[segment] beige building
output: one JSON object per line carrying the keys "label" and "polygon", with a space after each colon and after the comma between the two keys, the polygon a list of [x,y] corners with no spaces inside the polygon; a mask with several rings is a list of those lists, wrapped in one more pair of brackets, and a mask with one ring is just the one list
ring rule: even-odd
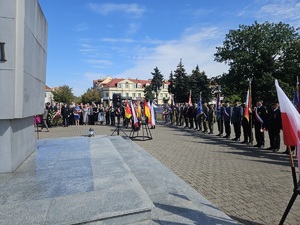
{"label": "beige building", "polygon": [[[151,80],[147,80],[119,78],[113,78],[109,76],[103,79],[93,80],[93,88],[95,88],[99,91],[100,95],[101,101],[107,104],[111,101],[114,93],[120,93],[123,99],[134,99],[139,100],[144,98],[144,91],[145,87],[151,84]],[[170,100],[170,95],[168,92],[168,82],[164,82],[162,87],[158,94],[158,104],[163,104],[165,100],[166,102]]]}
{"label": "beige building", "polygon": [[45,85],[45,103],[51,103],[52,105],[53,99],[53,95],[52,90],[49,86]]}

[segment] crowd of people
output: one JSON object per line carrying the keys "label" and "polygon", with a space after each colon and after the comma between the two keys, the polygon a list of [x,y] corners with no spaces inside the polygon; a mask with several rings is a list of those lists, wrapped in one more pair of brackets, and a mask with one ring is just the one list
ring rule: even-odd
{"label": "crowd of people", "polygon": [[[275,152],[279,151],[280,147],[280,131],[282,128],[281,115],[278,102],[273,102],[269,111],[263,104],[263,100],[258,100],[255,107],[251,109],[247,109],[248,106],[239,102],[239,100],[235,100],[232,106],[230,101],[226,101],[218,107],[212,104],[202,103],[202,102],[191,104],[186,103],[171,105],[164,105],[162,110],[165,124],[174,124],[177,126],[183,126],[186,128],[202,131],[203,133],[212,134],[214,133],[214,124],[217,123],[218,131],[217,136],[239,142],[243,139],[241,143],[250,145],[263,149],[271,150]],[[266,149],[265,133],[268,132],[269,136],[270,146]],[[257,143],[253,145],[254,138]],[[293,147],[291,151],[295,151]],[[243,137],[241,137],[243,131]],[[286,150],[284,153],[288,153]]]}
{"label": "crowd of people", "polygon": [[[185,103],[172,105],[166,104],[162,105],[162,115],[165,123],[196,130],[209,134],[214,134],[214,124],[217,123],[218,131],[217,136],[239,142],[243,139],[241,143],[264,149],[266,144],[265,137],[265,133],[268,132],[269,136],[270,145],[267,150],[279,151],[280,147],[280,131],[282,128],[281,115],[278,102],[273,102],[269,110],[264,106],[262,100],[258,100],[255,107],[251,109],[247,109],[247,105],[241,103],[236,99],[232,106],[229,100],[222,103],[217,108],[215,105],[201,102],[192,104]],[[53,125],[54,121],[58,120],[61,125],[65,127],[72,125],[76,126],[83,125],[109,125],[113,126],[120,124],[121,118],[123,127],[133,127],[132,115],[126,117],[126,103],[122,103],[121,107],[105,106],[102,104],[77,104],[73,103],[69,105],[65,103],[64,104],[54,103],[52,105],[46,104],[44,113],[39,120],[43,128],[49,129],[47,127]],[[255,137],[256,144],[252,145]],[[243,137],[241,137],[242,133],[243,128]],[[292,152],[296,148],[292,148]],[[288,153],[286,150],[284,153]]]}

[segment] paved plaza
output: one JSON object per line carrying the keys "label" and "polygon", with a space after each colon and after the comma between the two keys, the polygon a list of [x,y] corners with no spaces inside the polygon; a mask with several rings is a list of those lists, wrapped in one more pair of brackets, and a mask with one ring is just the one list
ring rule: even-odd
{"label": "paved plaza", "polygon": [[[161,124],[151,131],[153,139],[144,141],[135,140],[137,144],[150,153],[170,169],[192,187],[232,218],[242,224],[278,224],[292,194],[293,184],[290,169],[290,163],[287,155],[251,147],[235,142],[189,129],[168,125]],[[82,136],[87,135],[90,126],[71,126],[69,127],[55,127],[50,129],[50,132],[37,132],[36,134],[38,139],[48,138]],[[287,218],[285,224],[300,224],[300,199],[297,199]],[[95,130],[97,135],[109,135],[116,129],[113,127],[96,125],[91,127]],[[129,135],[131,129],[122,129]],[[280,152],[285,151],[284,146],[281,147]],[[121,131],[119,135],[124,135]]]}

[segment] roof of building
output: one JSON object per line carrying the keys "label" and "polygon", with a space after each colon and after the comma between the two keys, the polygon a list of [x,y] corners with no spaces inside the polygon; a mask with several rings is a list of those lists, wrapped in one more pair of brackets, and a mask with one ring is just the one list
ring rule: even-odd
{"label": "roof of building", "polygon": [[51,88],[49,86],[45,85],[45,90],[50,91],[51,91]]}

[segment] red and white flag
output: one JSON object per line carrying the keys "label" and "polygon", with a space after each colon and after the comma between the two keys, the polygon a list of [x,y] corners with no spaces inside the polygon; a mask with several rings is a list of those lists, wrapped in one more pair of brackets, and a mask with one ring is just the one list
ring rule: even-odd
{"label": "red and white flag", "polygon": [[131,101],[131,108],[133,119],[134,126],[137,127],[139,126],[139,123],[137,117],[136,112],[132,103]]}
{"label": "red and white flag", "polygon": [[298,156],[298,162],[300,159],[300,153],[299,149],[300,145],[300,115],[290,100],[283,91],[280,87],[277,80],[275,80],[275,84],[277,92],[277,94],[280,106],[281,115],[282,121],[282,125],[284,144],[287,146],[297,146]]}
{"label": "red and white flag", "polygon": [[191,95],[191,89],[189,95],[188,103],[191,107],[192,104]]}

